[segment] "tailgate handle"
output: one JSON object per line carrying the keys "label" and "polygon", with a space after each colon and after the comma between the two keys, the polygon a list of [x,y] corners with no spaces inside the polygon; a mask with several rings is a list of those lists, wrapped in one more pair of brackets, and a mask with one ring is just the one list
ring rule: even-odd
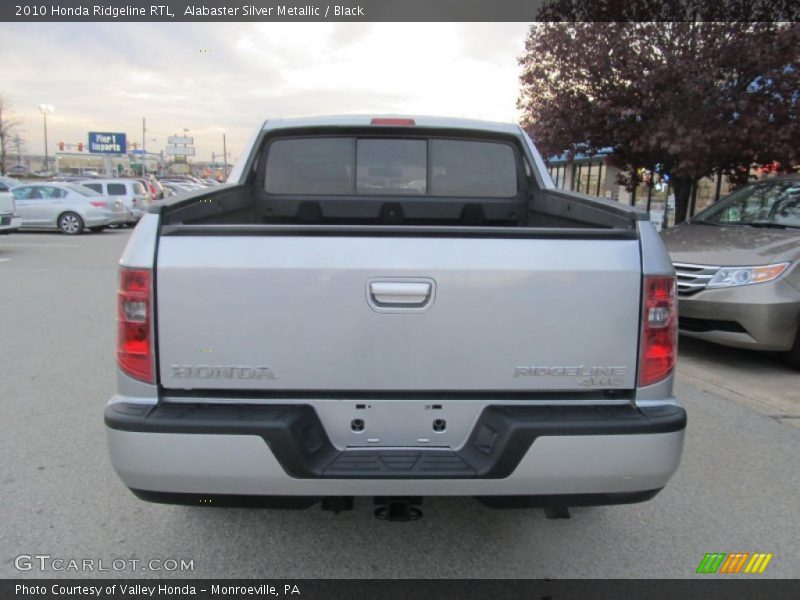
{"label": "tailgate handle", "polygon": [[431,296],[432,284],[429,282],[406,282],[374,281],[369,284],[370,297],[376,306],[395,307],[406,307],[411,308],[424,306],[430,300]]}

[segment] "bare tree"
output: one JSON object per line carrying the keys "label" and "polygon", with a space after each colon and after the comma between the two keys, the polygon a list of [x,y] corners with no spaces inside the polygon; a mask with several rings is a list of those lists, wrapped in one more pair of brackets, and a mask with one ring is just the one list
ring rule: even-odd
{"label": "bare tree", "polygon": [[17,159],[17,166],[22,165],[22,153],[27,151],[27,144],[25,140],[21,137],[19,133],[15,133],[13,137],[13,143],[14,151],[16,155]]}

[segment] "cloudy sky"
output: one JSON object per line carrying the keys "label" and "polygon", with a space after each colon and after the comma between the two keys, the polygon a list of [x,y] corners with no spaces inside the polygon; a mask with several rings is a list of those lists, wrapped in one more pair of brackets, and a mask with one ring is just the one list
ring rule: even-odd
{"label": "cloudy sky", "polygon": [[198,160],[210,160],[212,152],[222,153],[222,136],[225,132],[232,158],[236,158],[255,127],[268,117],[356,113],[428,114],[515,121],[518,69],[515,58],[522,52],[527,25],[520,23],[360,23],[100,23],[0,24],[0,62],[3,66],[0,93],[11,103],[30,152],[43,152],[42,119],[37,106],[45,102],[56,108],[48,118],[48,139],[51,153],[57,142],[86,143],[88,131],[126,132],[130,141],[142,142],[142,117],[147,119],[147,149],[161,151],[168,135],[182,134],[185,127],[195,139]]}

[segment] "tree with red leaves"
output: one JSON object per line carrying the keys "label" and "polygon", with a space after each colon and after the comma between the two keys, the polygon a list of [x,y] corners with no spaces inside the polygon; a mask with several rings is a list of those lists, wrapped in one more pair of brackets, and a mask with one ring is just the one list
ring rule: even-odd
{"label": "tree with red leaves", "polygon": [[[668,173],[676,198],[676,223],[686,219],[691,188],[700,178],[722,172],[736,176],[754,164],[780,163],[786,170],[800,158],[800,22],[711,22],[682,21],[642,22],[596,22],[576,13],[570,0],[547,3],[540,14],[551,21],[532,24],[519,62],[522,68],[519,106],[523,125],[546,155],[589,153],[611,147],[610,160],[627,174],[622,183],[635,184],[637,167]],[[631,7],[648,0],[629,0],[625,6]]]}

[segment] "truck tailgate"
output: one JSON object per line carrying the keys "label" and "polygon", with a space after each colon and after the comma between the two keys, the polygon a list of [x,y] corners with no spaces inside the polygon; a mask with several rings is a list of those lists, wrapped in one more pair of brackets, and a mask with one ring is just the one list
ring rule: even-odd
{"label": "truck tailgate", "polygon": [[640,306],[641,269],[639,243],[634,239],[501,238],[397,236],[165,236],[159,239],[156,279],[158,359],[160,384],[171,389],[352,391],[359,390],[493,390],[504,391],[624,389],[635,388]]}

